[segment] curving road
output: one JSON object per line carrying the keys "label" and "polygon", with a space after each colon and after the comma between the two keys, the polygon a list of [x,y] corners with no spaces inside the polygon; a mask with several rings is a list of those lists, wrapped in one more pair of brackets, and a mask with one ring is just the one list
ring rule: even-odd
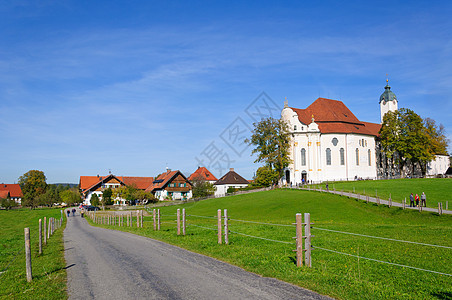
{"label": "curving road", "polygon": [[151,239],[127,233],[90,226],[87,221],[77,216],[70,216],[64,234],[65,255],[67,267],[69,299],[254,299],[327,299],[329,298],[275,279],[262,277],[239,268],[220,261]]}

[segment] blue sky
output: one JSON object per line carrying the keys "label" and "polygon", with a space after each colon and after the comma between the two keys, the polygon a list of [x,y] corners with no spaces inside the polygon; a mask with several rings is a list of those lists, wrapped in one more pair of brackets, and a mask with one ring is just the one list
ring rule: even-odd
{"label": "blue sky", "polygon": [[[239,144],[236,139],[246,135],[253,121],[252,109],[267,104],[281,108],[286,96],[290,106],[305,108],[320,96],[343,101],[360,120],[379,123],[379,97],[384,89],[387,74],[400,106],[412,109],[423,117],[429,117],[444,125],[450,139],[452,134],[452,4],[447,1],[394,1],[369,4],[365,1],[296,1],[292,2],[224,1],[205,2],[199,1],[0,1],[0,182],[15,183],[18,177],[31,169],[44,170],[48,183],[65,182],[77,183],[80,175],[114,174],[128,176],[155,176],[168,168],[179,169],[189,176],[202,161],[218,177],[231,167],[250,180],[259,165],[254,164],[251,149]],[[264,110],[260,113],[271,115],[277,110]]]}

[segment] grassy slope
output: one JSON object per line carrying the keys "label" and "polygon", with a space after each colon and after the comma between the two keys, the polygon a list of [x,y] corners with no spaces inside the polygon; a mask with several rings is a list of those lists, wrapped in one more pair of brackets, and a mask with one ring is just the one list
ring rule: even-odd
{"label": "grassy slope", "polygon": [[[296,248],[292,245],[259,240],[231,233],[229,245],[217,245],[215,231],[192,226],[188,227],[186,237],[175,235],[174,224],[163,223],[161,232],[152,231],[151,217],[147,217],[144,229],[126,228],[121,229],[161,240],[238,265],[250,271],[266,276],[275,277],[324,294],[343,299],[374,298],[411,298],[420,299],[452,296],[452,277],[423,272],[364,260],[318,250],[313,250],[313,268],[297,268],[294,263],[296,255],[291,251]],[[278,190],[209,200],[183,205],[189,215],[215,216],[217,209],[228,208],[229,218],[283,224],[290,224],[294,222],[296,213],[310,212],[314,227],[325,228],[447,246],[452,246],[452,217],[391,208],[364,203],[334,195],[327,195],[314,192],[290,190]],[[379,240],[327,232],[313,229],[313,245],[356,255],[452,274],[452,250],[448,249]],[[294,228],[243,223],[231,220],[229,230],[291,243],[295,234]],[[214,229],[217,220],[188,216],[188,223]],[[178,207],[161,208],[163,222],[173,222],[175,218],[174,213]]]}
{"label": "grassy slope", "polygon": [[[407,200],[407,204],[409,204],[409,195],[412,193],[421,196],[422,192],[425,192],[427,199],[427,206],[429,207],[438,208],[438,202],[443,202],[443,207],[445,210],[445,201],[449,201],[450,206],[452,207],[452,178],[424,178],[422,179],[400,179],[386,180],[354,181],[346,182],[330,183],[330,189],[334,186],[336,190],[353,191],[353,187],[357,193],[365,194],[374,197],[377,193],[380,198],[384,199],[388,199],[391,194],[393,201],[400,202],[406,198]],[[324,184],[321,188],[325,188]]]}
{"label": "grassy slope", "polygon": [[[4,211],[0,211],[0,270],[3,270],[19,251],[21,252],[10,266],[7,271],[0,276],[0,299],[66,299],[66,272],[63,268],[65,267],[63,239],[63,228],[59,229],[50,238],[45,246],[43,244],[43,255],[38,255],[38,222],[39,218],[50,217],[60,218],[60,209],[38,209],[34,210],[22,209],[23,210]],[[24,242],[24,227],[30,227],[32,254],[32,264],[33,280],[30,284],[26,281],[25,268]]]}

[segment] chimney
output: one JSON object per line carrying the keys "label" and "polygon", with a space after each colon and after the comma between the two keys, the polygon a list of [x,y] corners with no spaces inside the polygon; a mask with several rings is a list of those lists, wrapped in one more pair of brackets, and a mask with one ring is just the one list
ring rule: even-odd
{"label": "chimney", "polygon": [[167,167],[166,169],[168,174],[169,173],[172,172],[170,171],[172,170]]}
{"label": "chimney", "polygon": [[234,168],[230,168],[230,171],[234,171]]}
{"label": "chimney", "polygon": [[99,178],[99,174],[97,174],[98,179]]}

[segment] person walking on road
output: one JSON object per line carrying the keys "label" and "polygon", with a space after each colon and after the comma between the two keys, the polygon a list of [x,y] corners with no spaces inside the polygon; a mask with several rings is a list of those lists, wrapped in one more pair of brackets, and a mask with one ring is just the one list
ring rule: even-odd
{"label": "person walking on road", "polygon": [[418,194],[415,195],[416,207],[419,207],[419,198]]}
{"label": "person walking on road", "polygon": [[426,206],[426,196],[424,192],[422,192],[421,199],[421,206],[427,207]]}
{"label": "person walking on road", "polygon": [[75,216],[76,209],[74,207],[72,210],[72,215]]}
{"label": "person walking on road", "polygon": [[70,214],[70,210],[68,208],[67,212],[67,216],[69,219]]}
{"label": "person walking on road", "polygon": [[415,207],[414,200],[413,192],[412,194],[411,192],[410,199],[410,207]]}

